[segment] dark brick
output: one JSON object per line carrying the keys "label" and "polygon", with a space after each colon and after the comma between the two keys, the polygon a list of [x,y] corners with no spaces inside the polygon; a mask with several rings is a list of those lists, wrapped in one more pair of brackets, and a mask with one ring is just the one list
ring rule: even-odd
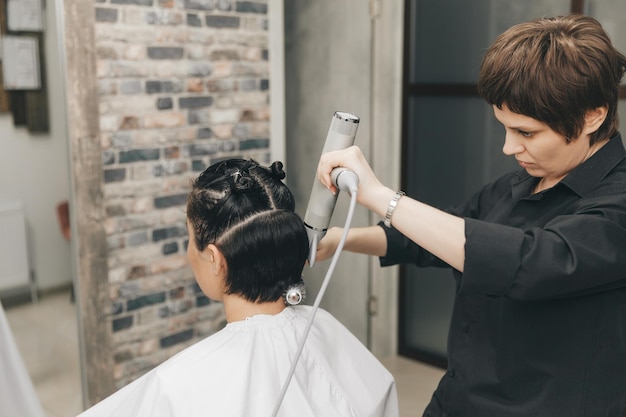
{"label": "dark brick", "polygon": [[107,183],[124,181],[126,177],[126,169],[124,168],[116,168],[114,169],[105,169],[104,172],[104,182]]}
{"label": "dark brick", "polygon": [[227,50],[213,50],[208,58],[213,61],[218,60],[223,60],[236,61],[240,59],[239,53],[237,51],[233,50],[225,49]]}
{"label": "dark brick", "polygon": [[187,25],[195,27],[200,27],[202,26],[202,22],[200,18],[195,14],[187,14],[186,21],[187,21]]}
{"label": "dark brick", "polygon": [[196,62],[190,64],[187,70],[188,75],[194,77],[205,77],[210,75],[213,71],[213,67],[210,63],[206,62]]}
{"label": "dark brick", "polygon": [[113,320],[112,323],[112,331],[115,332],[126,329],[132,327],[133,323],[133,316],[125,316],[127,317],[118,318]]}
{"label": "dark brick", "polygon": [[138,129],[139,127],[139,121],[138,117],[134,116],[124,116],[121,123],[120,124],[119,128],[123,130],[131,130]]}
{"label": "dark brick", "polygon": [[203,293],[200,287],[197,283],[196,281],[195,281],[191,283],[189,287],[194,295],[203,294]]}
{"label": "dark brick", "polygon": [[263,139],[251,139],[243,140],[239,142],[239,149],[240,151],[252,149],[258,149],[269,148],[269,139],[265,138],[261,138]]}
{"label": "dark brick", "polygon": [[161,303],[165,301],[165,292],[156,293],[143,296],[127,301],[127,311],[131,311],[139,309],[148,306]]}
{"label": "dark brick", "polygon": [[189,156],[200,156],[213,155],[219,152],[219,147],[217,143],[213,142],[207,143],[199,143],[191,144],[188,149],[189,152]]}
{"label": "dark brick", "polygon": [[163,306],[158,309],[158,317],[162,319],[167,317],[170,315],[170,311],[168,307],[167,306]]}
{"label": "dark brick", "polygon": [[115,152],[111,150],[107,150],[102,153],[102,161],[103,165],[110,165],[114,163],[115,161]]}
{"label": "dark brick", "polygon": [[209,117],[206,111],[204,110],[194,110],[192,109],[188,111],[187,120],[188,124],[192,125],[197,124],[205,124],[209,122]]}
{"label": "dark brick", "polygon": [[184,47],[148,47],[147,50],[149,58],[158,60],[165,59],[179,59],[183,58],[184,54]]}
{"label": "dark brick", "polygon": [[193,329],[189,329],[169,336],[164,337],[160,339],[160,347],[163,348],[169,347],[179,343],[182,343],[192,339],[194,334]]}
{"label": "dark brick", "polygon": [[122,363],[127,361],[133,358],[133,355],[131,351],[127,349],[124,350],[119,352],[115,352],[113,358],[116,364],[117,363]]}
{"label": "dark brick", "polygon": [[142,149],[140,150],[121,151],[119,155],[119,163],[130,163],[139,161],[158,160],[160,157],[160,149]]}
{"label": "dark brick", "polygon": [[156,105],[157,109],[161,110],[172,109],[173,107],[173,102],[172,98],[168,97],[163,97],[165,98],[158,98],[156,102]]}
{"label": "dark brick", "polygon": [[116,9],[108,8],[96,7],[95,12],[95,20],[98,22],[116,22],[118,18],[118,10]]}
{"label": "dark brick", "polygon": [[267,14],[267,4],[263,3],[254,2],[248,1],[238,1],[236,4],[236,11],[243,13],[262,13]]}
{"label": "dark brick", "polygon": [[240,117],[240,121],[246,122],[247,121],[254,121],[255,119],[255,115],[254,111],[250,110],[251,109],[247,109],[242,112]]}
{"label": "dark brick", "polygon": [[123,311],[123,303],[118,301],[119,302],[113,302],[111,305],[111,314],[113,315],[117,315],[122,313]]}
{"label": "dark brick", "polygon": [[163,318],[181,314],[188,311],[192,306],[192,300],[178,300],[169,303],[165,306],[159,308],[159,317]]}
{"label": "dark brick", "polygon": [[213,103],[213,98],[209,96],[199,96],[195,97],[185,97],[179,98],[179,107],[182,109],[194,109],[208,107]]}
{"label": "dark brick", "polygon": [[184,3],[184,8],[188,9],[199,10],[213,10],[213,0],[185,0]]}
{"label": "dark brick", "polygon": [[181,91],[182,87],[177,83],[170,81],[166,81],[150,80],[146,82],[146,94],[161,93],[176,93]]}
{"label": "dark brick", "polygon": [[179,226],[173,226],[165,228],[157,229],[153,230],[152,235],[152,241],[156,242],[167,239],[181,237],[186,236],[187,232],[185,227]]}
{"label": "dark brick", "polygon": [[171,289],[169,292],[169,298],[172,299],[180,299],[184,297],[185,293],[185,287],[181,286],[179,286],[179,287]]}
{"label": "dark brick", "polygon": [[179,174],[186,172],[188,168],[186,162],[182,161],[167,161],[169,162],[156,164],[153,168],[152,172],[155,177],[169,176]]}
{"label": "dark brick", "polygon": [[164,155],[165,158],[170,159],[174,159],[179,157],[180,155],[180,148],[177,146],[172,146],[163,149]]}
{"label": "dark brick", "polygon": [[208,164],[201,160],[192,160],[192,171],[196,172],[200,172],[205,170],[208,166]]}
{"label": "dark brick", "polygon": [[162,246],[162,251],[163,255],[168,255],[173,254],[178,252],[179,247],[177,242],[169,242],[171,243],[167,243]]}
{"label": "dark brick", "polygon": [[202,307],[211,304],[211,300],[207,297],[205,295],[201,295],[197,297],[196,298],[196,307]]}
{"label": "dark brick", "polygon": [[106,212],[107,216],[111,217],[122,216],[127,214],[126,210],[122,205],[118,204],[114,204],[106,207]]}
{"label": "dark brick", "polygon": [[227,16],[207,15],[205,20],[207,27],[220,28],[240,28],[240,17],[234,16]]}
{"label": "dark brick", "polygon": [[145,265],[134,265],[128,274],[127,279],[131,280],[144,277],[147,275],[147,270]]}
{"label": "dark brick", "polygon": [[197,139],[208,139],[213,137],[213,133],[212,129],[208,127],[203,127],[205,128],[199,128],[197,131]]}
{"label": "dark brick", "polygon": [[162,197],[158,197],[154,199],[154,203],[155,207],[160,209],[163,208],[167,208],[186,204],[187,197],[187,193],[182,194],[173,195]]}

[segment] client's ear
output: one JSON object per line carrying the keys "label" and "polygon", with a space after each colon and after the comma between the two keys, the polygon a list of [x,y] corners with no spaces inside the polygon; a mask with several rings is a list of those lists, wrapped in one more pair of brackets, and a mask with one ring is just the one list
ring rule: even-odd
{"label": "client's ear", "polygon": [[213,244],[209,244],[205,250],[205,254],[211,264],[212,269],[215,274],[224,277],[227,271],[225,258],[219,248]]}

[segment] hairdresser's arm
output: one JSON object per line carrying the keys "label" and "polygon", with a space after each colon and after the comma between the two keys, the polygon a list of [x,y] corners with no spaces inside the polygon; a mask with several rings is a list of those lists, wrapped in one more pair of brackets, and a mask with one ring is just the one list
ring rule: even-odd
{"label": "hairdresser's arm", "polygon": [[[385,234],[381,227],[377,226],[371,226],[367,227],[357,227],[349,229],[344,248],[345,251],[381,257],[385,256],[387,251],[387,242]],[[333,256],[336,250],[343,233],[344,228],[334,227],[329,229],[325,236],[318,244],[318,248],[316,254],[316,260],[321,261],[328,259]]]}
{"label": "hairdresser's arm", "polygon": [[[404,235],[454,268],[462,272],[465,258],[465,222],[463,218],[454,216],[405,196],[399,200],[391,221],[393,226]],[[345,167],[354,171],[359,178],[359,185],[357,201],[362,205],[378,215],[384,218],[389,204],[395,193],[392,189],[383,185],[374,174],[358,146],[354,146],[347,149],[329,152],[322,155],[318,168],[318,179],[334,193],[337,189],[331,184],[330,173],[334,167]]]}

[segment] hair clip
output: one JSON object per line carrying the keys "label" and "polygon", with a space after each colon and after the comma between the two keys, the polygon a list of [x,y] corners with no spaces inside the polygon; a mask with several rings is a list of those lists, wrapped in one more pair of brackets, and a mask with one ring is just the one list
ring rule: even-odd
{"label": "hair clip", "polygon": [[292,306],[297,305],[303,302],[306,298],[306,289],[303,281],[300,281],[299,283],[291,286],[285,291],[284,296],[284,301],[287,306]]}
{"label": "hair clip", "polygon": [[219,182],[223,181],[229,177],[234,177],[235,182],[236,181],[242,176],[242,171],[239,169],[237,169],[233,171],[222,175],[214,179],[203,185],[203,188],[208,188],[213,185]]}

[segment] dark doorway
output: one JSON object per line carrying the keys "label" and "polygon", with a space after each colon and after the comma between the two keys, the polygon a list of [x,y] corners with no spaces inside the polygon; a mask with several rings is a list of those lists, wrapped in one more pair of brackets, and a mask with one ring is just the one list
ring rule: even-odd
{"label": "dark doorway", "polygon": [[[532,0],[521,2],[514,0],[405,0],[405,34],[403,102],[402,188],[411,196],[441,208],[462,203],[484,184],[517,167],[515,161],[502,156],[503,130],[493,117],[492,110],[477,96],[475,84],[483,52],[497,35],[512,25],[532,18],[585,12],[584,1],[556,0]],[[451,272],[446,269],[421,269],[411,266],[403,266],[400,273],[399,326],[399,354],[440,366],[445,368],[447,337],[455,290]]]}

